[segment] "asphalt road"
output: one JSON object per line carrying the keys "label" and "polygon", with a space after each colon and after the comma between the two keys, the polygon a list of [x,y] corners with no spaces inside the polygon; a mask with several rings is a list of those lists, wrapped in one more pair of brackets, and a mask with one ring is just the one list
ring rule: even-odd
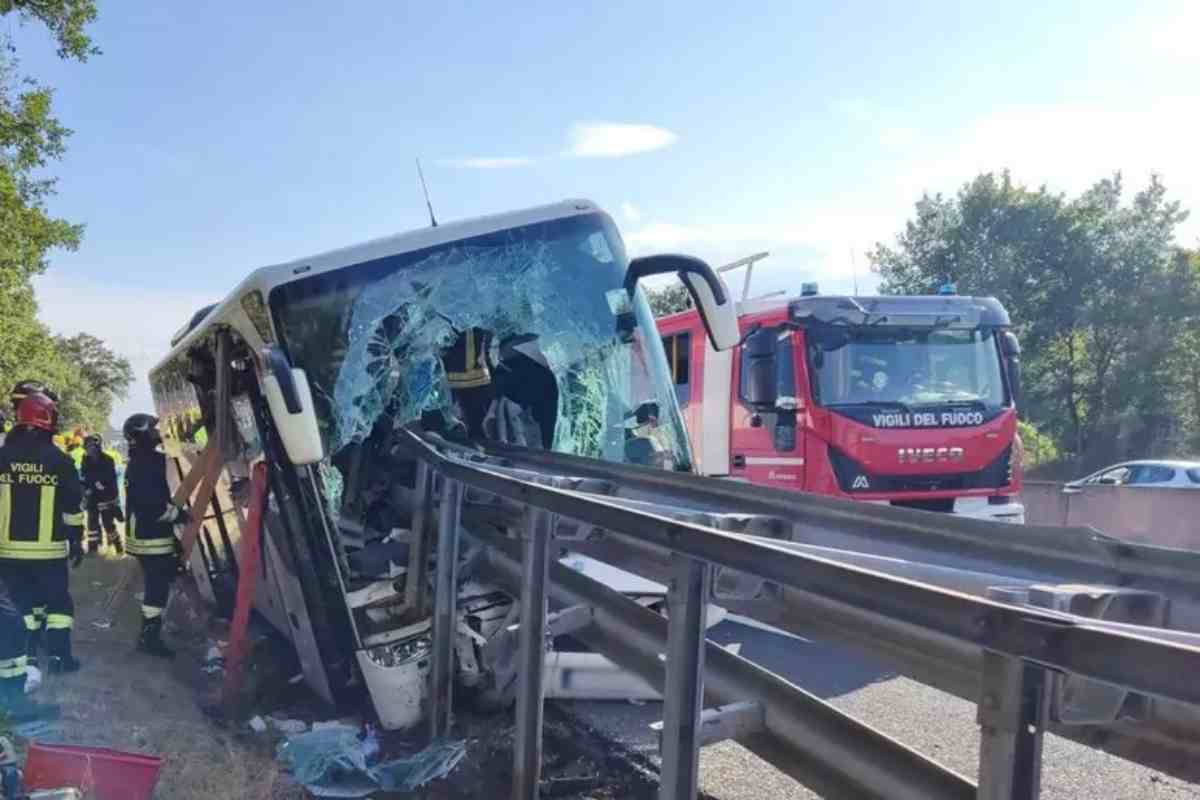
{"label": "asphalt road", "polygon": [[[722,644],[740,642],[742,655],[778,673],[852,715],[974,780],[977,773],[979,733],[973,704],[899,676],[852,653],[824,644],[750,626],[738,620],[727,620],[710,630],[709,637]],[[1141,800],[1145,798],[1200,798],[1200,784],[1190,784],[1122,759],[1049,734],[1044,744],[1042,797],[1046,800]],[[726,742],[706,748],[701,754],[701,789],[715,800],[806,800],[819,797],[733,742]],[[560,702],[560,706],[612,738],[656,760],[658,744],[647,726],[661,718],[660,703]]]}

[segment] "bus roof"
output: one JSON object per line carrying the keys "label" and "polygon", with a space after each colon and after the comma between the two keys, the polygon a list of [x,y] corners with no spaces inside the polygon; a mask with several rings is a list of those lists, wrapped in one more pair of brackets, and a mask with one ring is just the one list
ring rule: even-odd
{"label": "bus roof", "polygon": [[[786,314],[788,318],[801,322],[837,322],[855,325],[866,324],[923,326],[936,324],[951,327],[1010,327],[1010,318],[1002,304],[996,298],[952,295],[890,295],[878,296],[809,295],[788,297],[778,296],[748,299],[737,304],[738,318],[754,317],[771,314]],[[697,311],[692,308],[661,317],[658,322],[673,330],[698,323]]]}
{"label": "bus roof", "polygon": [[171,351],[150,370],[152,374],[203,339],[214,326],[222,325],[234,328],[256,347],[264,344],[242,306],[241,298],[253,290],[260,290],[264,302],[273,288],[303,278],[375,260],[513,228],[589,213],[602,212],[597,205],[586,199],[569,199],[557,203],[468,219],[410,231],[299,259],[256,269],[233,289],[221,302],[200,310],[173,336]]}

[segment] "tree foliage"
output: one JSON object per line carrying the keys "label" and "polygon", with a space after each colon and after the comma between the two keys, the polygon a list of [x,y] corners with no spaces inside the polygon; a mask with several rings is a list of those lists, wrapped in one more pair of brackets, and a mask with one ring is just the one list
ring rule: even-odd
{"label": "tree foliage", "polygon": [[674,282],[656,289],[648,287],[644,288],[652,311],[655,317],[662,317],[690,309],[693,305],[691,296],[682,283]]}
{"label": "tree foliage", "polygon": [[[61,397],[60,413],[65,424],[100,429],[107,427],[114,400],[125,395],[133,377],[128,362],[109,351],[100,340],[84,333],[68,339],[54,336],[37,317],[37,303],[31,279],[47,270],[50,251],[78,248],[84,228],[50,214],[45,203],[55,194],[56,180],[46,172],[50,164],[62,157],[70,131],[53,116],[52,90],[21,74],[15,49],[8,38],[0,38],[0,390],[6,398],[8,389],[19,380],[40,379],[53,387]],[[95,0],[0,0],[0,16],[44,24],[55,37],[60,57],[81,62],[98,52],[85,29],[96,18]]]}
{"label": "tree foliage", "polygon": [[1187,391],[1188,385],[1200,390],[1200,373],[1192,374],[1185,363],[1200,313],[1200,263],[1196,254],[1174,245],[1174,231],[1187,216],[1157,176],[1129,199],[1120,174],[1103,179],[1075,198],[1016,184],[1008,173],[978,175],[953,197],[924,196],[894,246],[878,244],[869,256],[886,293],[924,293],[945,280],[955,281],[961,294],[994,295],[1006,305],[1025,349],[1027,399],[1022,414],[1076,460],[1090,466],[1125,457],[1174,454],[1195,446],[1200,428],[1200,391]]}
{"label": "tree foliage", "polygon": [[60,57],[86,61],[89,56],[100,54],[86,31],[86,26],[95,21],[98,14],[94,0],[0,0],[0,17],[15,13],[22,22],[36,21],[45,25],[54,36],[59,46],[58,53]]}

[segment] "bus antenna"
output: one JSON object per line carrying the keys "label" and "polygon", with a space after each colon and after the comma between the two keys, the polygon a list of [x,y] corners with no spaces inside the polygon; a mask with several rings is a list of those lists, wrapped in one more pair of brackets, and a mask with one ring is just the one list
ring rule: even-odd
{"label": "bus antenna", "polygon": [[853,291],[856,298],[859,294],[858,283],[857,260],[855,251],[852,245],[850,249],[850,254],[852,263],[853,275]]}
{"label": "bus antenna", "polygon": [[416,165],[420,182],[422,187],[428,210],[432,228],[438,226],[430,200],[428,191],[419,159],[416,159]]}

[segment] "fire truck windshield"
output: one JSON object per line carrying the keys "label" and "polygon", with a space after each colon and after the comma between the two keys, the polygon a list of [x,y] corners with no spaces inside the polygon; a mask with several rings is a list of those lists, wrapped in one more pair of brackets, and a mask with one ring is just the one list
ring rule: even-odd
{"label": "fire truck windshield", "polygon": [[631,300],[621,286],[628,263],[619,237],[606,215],[586,214],[479,236],[316,275],[274,288],[270,301],[280,336],[294,364],[307,372],[327,453],[335,454],[350,444],[384,439],[389,431],[412,425],[474,440],[486,439],[621,462],[685,469],[691,465],[688,446],[663,348],[647,303],[640,289]]}
{"label": "fire truck windshield", "polygon": [[817,380],[813,382],[817,402],[828,407],[866,405],[893,405],[903,409],[919,406],[957,404],[979,405],[984,409],[997,409],[1006,402],[999,351],[991,329],[891,329],[884,327],[849,328],[838,327],[810,334],[809,361]]}

